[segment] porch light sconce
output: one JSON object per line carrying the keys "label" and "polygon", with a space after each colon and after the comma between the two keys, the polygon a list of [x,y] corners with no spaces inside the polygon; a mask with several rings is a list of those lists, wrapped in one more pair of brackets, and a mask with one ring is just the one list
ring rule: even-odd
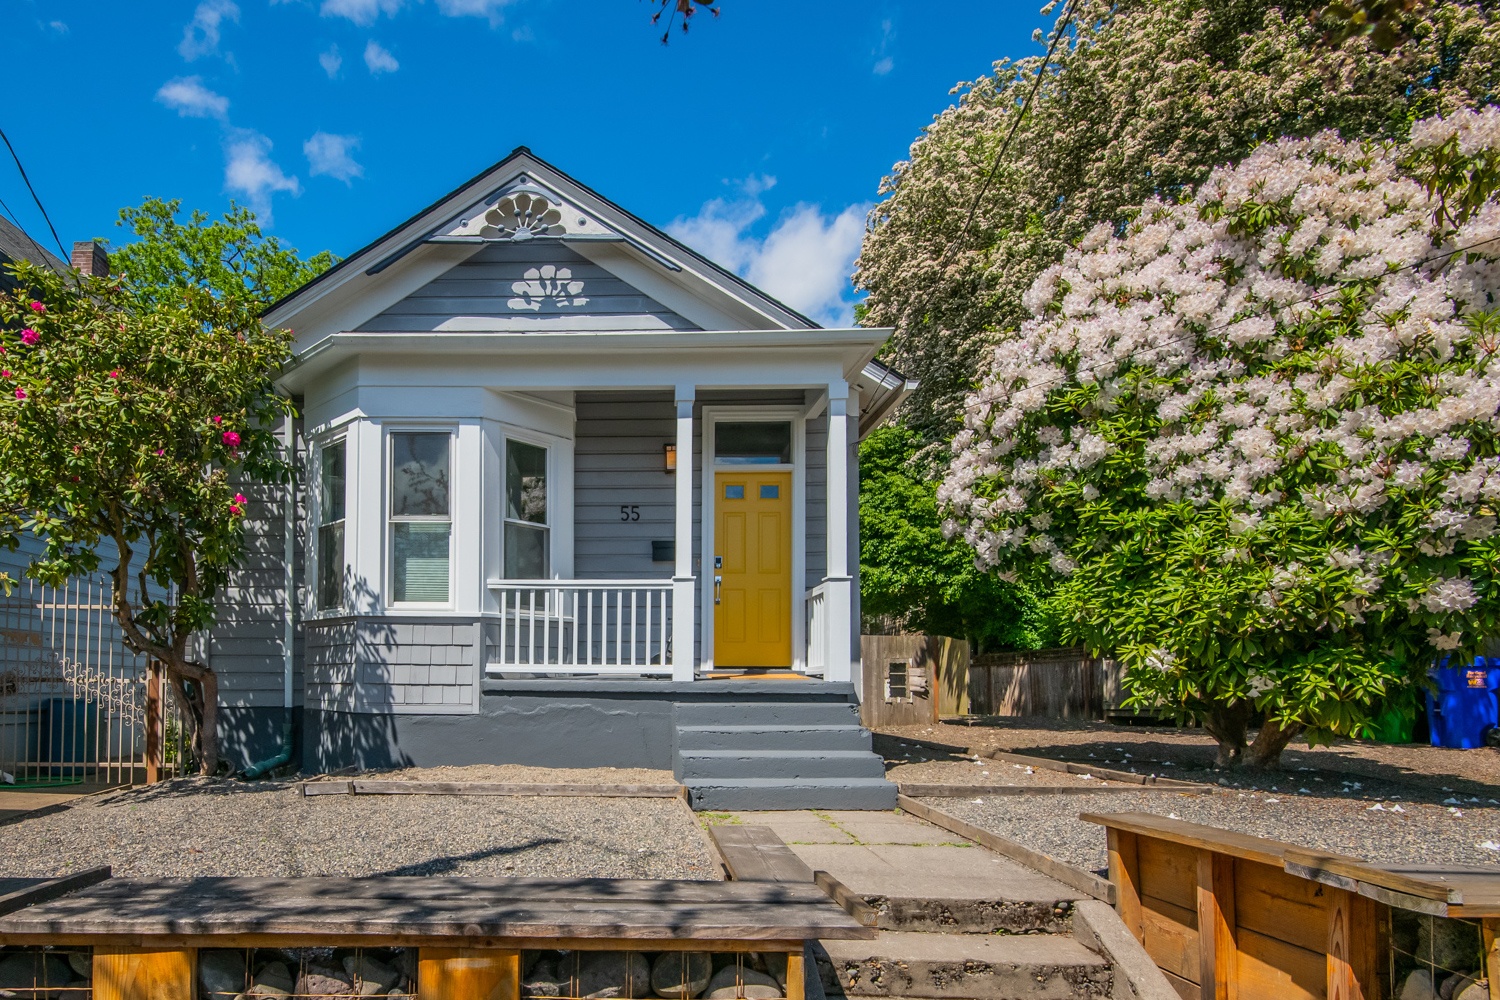
{"label": "porch light sconce", "polygon": [[676,447],[675,443],[666,443],[664,446],[664,458],[665,472],[669,474],[674,473],[677,467],[677,462]]}

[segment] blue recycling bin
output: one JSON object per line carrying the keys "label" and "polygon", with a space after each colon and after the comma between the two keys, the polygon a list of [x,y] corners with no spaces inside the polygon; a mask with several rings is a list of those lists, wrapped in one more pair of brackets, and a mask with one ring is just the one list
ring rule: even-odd
{"label": "blue recycling bin", "polygon": [[1427,709],[1432,745],[1450,748],[1469,749],[1482,747],[1484,730],[1500,723],[1500,706],[1496,693],[1500,686],[1500,658],[1477,657],[1469,667],[1435,667],[1428,673],[1437,688],[1437,692],[1427,691]]}
{"label": "blue recycling bin", "polygon": [[41,699],[38,716],[38,748],[41,763],[53,765],[47,769],[51,776],[79,779],[93,770],[97,759],[97,712],[83,699],[54,697]]}

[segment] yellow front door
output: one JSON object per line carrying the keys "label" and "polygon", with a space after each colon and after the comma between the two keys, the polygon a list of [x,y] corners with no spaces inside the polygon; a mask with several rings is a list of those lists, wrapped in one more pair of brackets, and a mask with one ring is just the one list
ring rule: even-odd
{"label": "yellow front door", "polygon": [[791,472],[717,472],[715,477],[716,555],[714,665],[720,667],[791,667]]}

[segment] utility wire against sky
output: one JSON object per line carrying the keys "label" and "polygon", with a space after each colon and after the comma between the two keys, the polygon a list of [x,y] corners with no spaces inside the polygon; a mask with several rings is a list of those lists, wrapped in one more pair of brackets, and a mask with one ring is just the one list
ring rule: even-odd
{"label": "utility wire against sky", "polygon": [[57,244],[63,260],[67,261],[70,255],[64,247],[48,214],[39,197],[33,187],[17,153],[1,127],[0,129],[0,140],[3,140],[15,163],[27,188],[48,226]]}

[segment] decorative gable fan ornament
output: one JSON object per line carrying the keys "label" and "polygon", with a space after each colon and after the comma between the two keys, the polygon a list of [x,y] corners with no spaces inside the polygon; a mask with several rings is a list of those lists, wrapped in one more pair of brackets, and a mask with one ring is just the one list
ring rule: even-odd
{"label": "decorative gable fan ornament", "polygon": [[566,231],[559,208],[553,206],[542,195],[520,192],[503,197],[494,207],[484,213],[484,223],[478,233],[485,240],[498,240],[525,241],[537,236],[562,236]]}

